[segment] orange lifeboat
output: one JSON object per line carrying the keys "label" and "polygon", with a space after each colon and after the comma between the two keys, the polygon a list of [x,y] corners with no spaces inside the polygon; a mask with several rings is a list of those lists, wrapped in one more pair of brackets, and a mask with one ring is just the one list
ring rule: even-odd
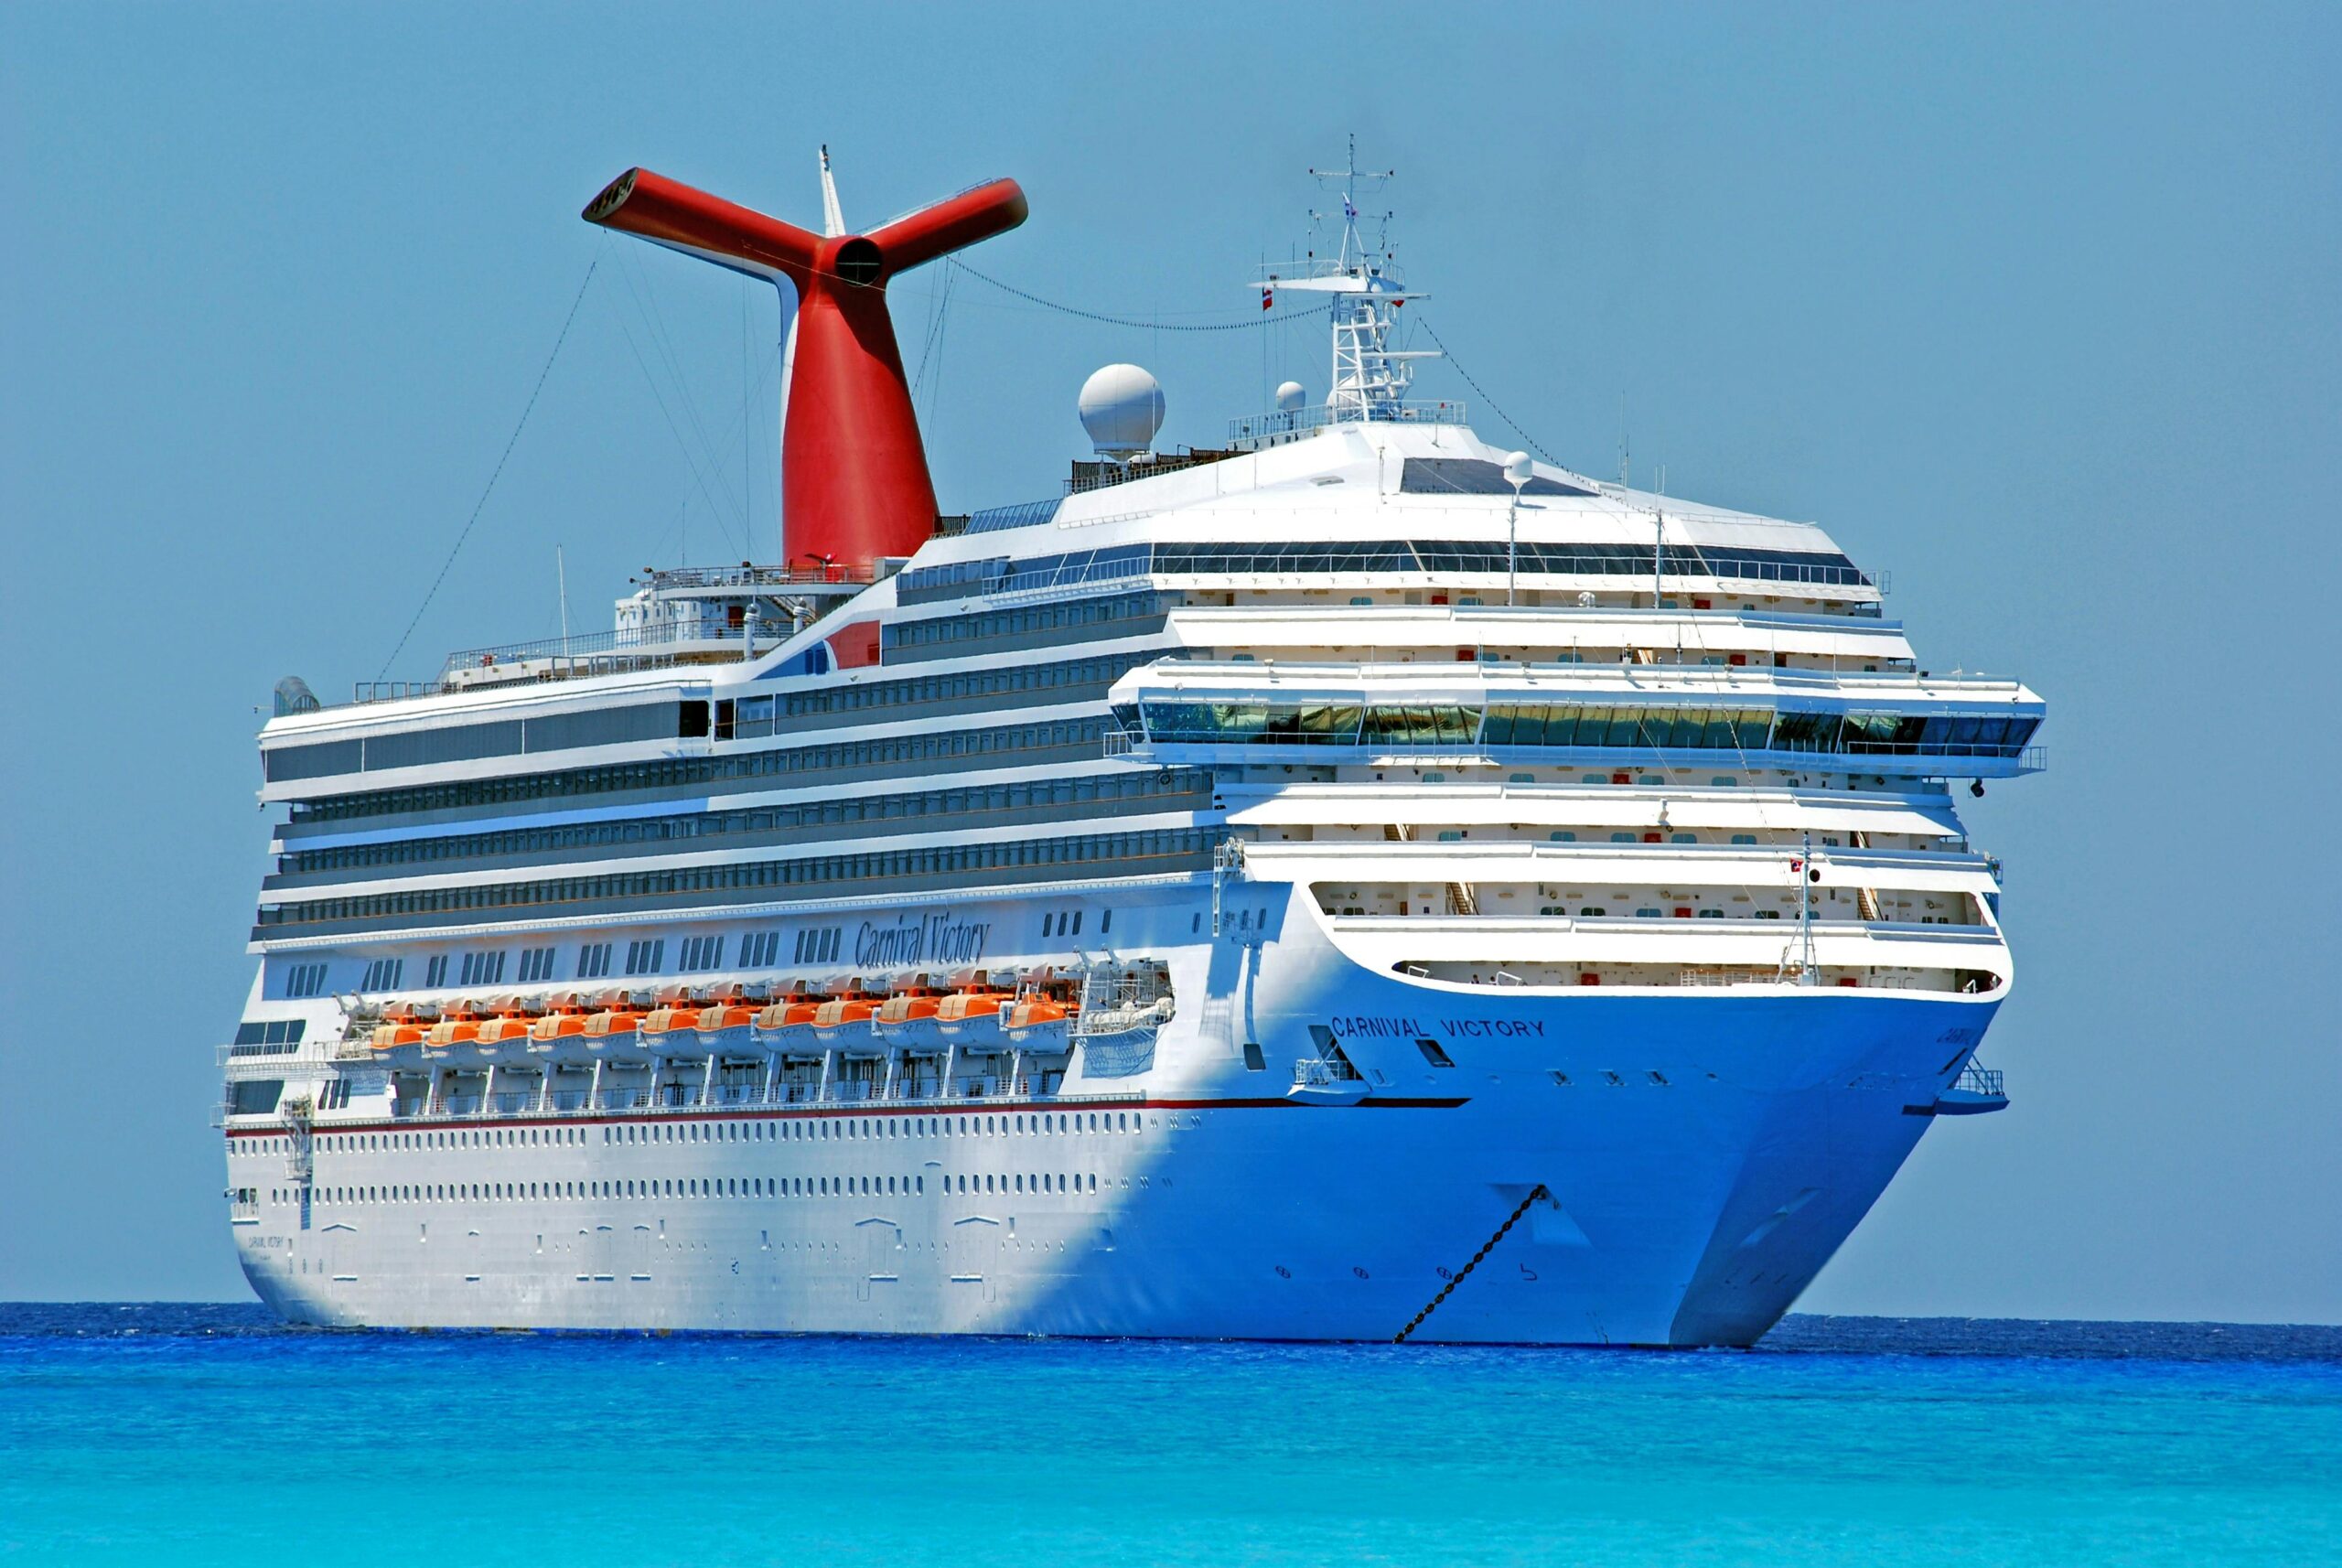
{"label": "orange lifeboat", "polygon": [[1009,1009],[1003,1026],[1007,1036],[1021,1047],[1029,1047],[1037,1042],[1063,1040],[1069,1017],[1078,1009],[1065,1002],[1043,993],[1030,993],[1015,1001]]}
{"label": "orange lifeboat", "polygon": [[696,998],[687,987],[671,992],[661,997],[658,1005],[640,1020],[639,1030],[646,1039],[696,1029],[701,1010]]}
{"label": "orange lifeboat", "polygon": [[583,1035],[587,1019],[587,1011],[583,998],[577,993],[565,993],[550,999],[542,1015],[533,1021],[528,1032],[533,1043],[545,1044],[564,1037]]}
{"label": "orange lifeboat", "polygon": [[842,992],[818,1005],[811,1020],[812,1027],[824,1034],[865,1024],[877,1013],[882,1004],[882,1000],[862,990],[858,983],[852,983]]}
{"label": "orange lifeboat", "polygon": [[883,1030],[935,1018],[945,997],[939,992],[926,984],[926,976],[921,975],[911,984],[896,989],[879,1007],[874,1016]]}
{"label": "orange lifeboat", "polygon": [[941,1035],[958,1043],[972,1045],[998,1040],[1004,1014],[1015,1001],[1012,993],[985,986],[961,990],[940,999],[934,1016]]}
{"label": "orange lifeboat", "polygon": [[385,1007],[381,1019],[373,1031],[372,1044],[375,1050],[390,1050],[421,1044],[432,1024],[437,1017],[437,1009],[430,1004],[409,1002],[394,1002]]}
{"label": "orange lifeboat", "polygon": [[443,1047],[457,1044],[470,1043],[477,1039],[481,1020],[487,1015],[487,1004],[476,999],[456,1003],[425,1034],[424,1043],[427,1047]]}
{"label": "orange lifeboat", "polygon": [[791,982],[755,1013],[752,1023],[755,1033],[768,1045],[787,1044],[804,1038],[810,1032],[819,1010],[828,999],[823,993],[803,988],[802,983]]}
{"label": "orange lifeboat", "polygon": [[533,1020],[531,1011],[520,996],[507,996],[496,1000],[489,1008],[492,1015],[479,1022],[474,1037],[479,1045],[488,1046],[521,1041],[530,1036]]}
{"label": "orange lifeboat", "polygon": [[756,1023],[760,1015],[765,999],[761,987],[735,987],[699,1009],[696,1028],[704,1043],[732,1030],[745,1029]]}
{"label": "orange lifeboat", "polygon": [[625,1043],[637,1036],[644,1013],[636,997],[622,991],[607,993],[596,999],[599,1008],[586,1018],[580,1036],[590,1044]]}

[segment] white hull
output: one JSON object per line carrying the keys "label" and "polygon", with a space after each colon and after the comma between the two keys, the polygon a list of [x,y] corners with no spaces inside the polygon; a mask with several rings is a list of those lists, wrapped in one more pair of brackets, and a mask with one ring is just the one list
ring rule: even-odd
{"label": "white hull", "polygon": [[[1198,996],[1209,974],[1233,1006],[1182,1008],[1143,1079],[1069,1082],[1057,1098],[469,1120],[462,1126],[360,1117],[319,1127],[307,1229],[295,1202],[270,1202],[235,1230],[253,1288],[289,1320],[342,1325],[846,1333],[985,1333],[1383,1340],[1399,1334],[1540,1186],[1547,1191],[1415,1332],[1417,1339],[1650,1345],[1748,1344],[1778,1319],[1868,1208],[1930,1122],[1919,1113],[1953,1078],[2000,1000],[1775,988],[1671,994],[1439,989],[1358,969],[1306,918],[1265,948],[1205,940],[1169,951],[1183,996]],[[1292,1101],[1286,1064],[1312,1051],[1308,1026],[1333,1016],[1372,1091],[1349,1106]],[[427,1180],[511,1191],[634,1190],[647,1196],[347,1200]],[[235,1153],[233,1182],[285,1190],[281,1155]],[[1271,1070],[1248,1070],[1226,1025],[1248,1012]],[[1417,1029],[1441,1041],[1456,1065],[1434,1068],[1414,1044]],[[421,1135],[467,1140],[449,1148],[361,1147]],[[1259,983],[1230,992],[1227,978],[1258,962]],[[1170,903],[1158,924],[1185,929],[1187,906]]]}

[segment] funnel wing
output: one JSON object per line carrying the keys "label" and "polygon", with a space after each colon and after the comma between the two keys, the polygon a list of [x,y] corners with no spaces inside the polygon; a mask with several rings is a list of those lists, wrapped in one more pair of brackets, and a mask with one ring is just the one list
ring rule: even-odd
{"label": "funnel wing", "polygon": [[641,168],[634,168],[611,183],[580,214],[588,222],[630,233],[768,280],[784,275],[802,289],[819,242],[817,237],[800,228]]}

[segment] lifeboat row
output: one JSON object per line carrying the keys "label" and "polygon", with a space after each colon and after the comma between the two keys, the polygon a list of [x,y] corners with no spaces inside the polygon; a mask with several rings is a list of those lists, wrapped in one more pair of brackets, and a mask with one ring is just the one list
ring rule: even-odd
{"label": "lifeboat row", "polygon": [[813,988],[798,983],[776,987],[733,986],[708,993],[681,987],[657,993],[620,988],[590,994],[573,992],[532,998],[512,995],[436,1004],[409,1001],[389,1003],[372,1029],[371,1047],[379,1052],[504,1054],[509,1048],[541,1052],[568,1046],[590,1057],[613,1047],[766,1050],[825,1049],[841,1035],[860,1043],[874,1035],[909,1048],[1062,1049],[1069,1021],[1079,1010],[1077,984],[1043,971],[1008,988],[980,978],[949,990],[929,986],[924,974],[884,991],[868,990],[859,979]]}

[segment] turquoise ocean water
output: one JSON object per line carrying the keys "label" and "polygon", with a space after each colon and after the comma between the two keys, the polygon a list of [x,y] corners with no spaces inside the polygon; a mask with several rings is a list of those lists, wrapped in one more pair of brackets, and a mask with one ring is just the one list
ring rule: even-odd
{"label": "turquoise ocean water", "polygon": [[1792,1318],[1755,1353],[1650,1353],[1265,1345],[309,1333],[272,1329],[256,1307],[0,1306],[0,1558],[39,1563],[602,1564],[1510,1563],[2326,1563],[2342,1562],[2342,1329]]}

